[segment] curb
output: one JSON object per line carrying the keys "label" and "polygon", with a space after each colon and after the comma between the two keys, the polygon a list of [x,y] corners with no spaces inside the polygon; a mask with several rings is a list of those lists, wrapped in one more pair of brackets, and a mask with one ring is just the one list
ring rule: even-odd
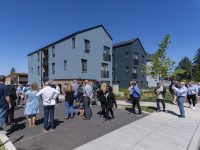
{"label": "curb", "polygon": [[16,150],[16,148],[15,147],[5,134],[0,134],[0,138],[6,150]]}
{"label": "curb", "polygon": [[200,141],[200,120],[194,134],[188,147],[187,150],[199,150],[200,148],[200,143],[199,145]]}

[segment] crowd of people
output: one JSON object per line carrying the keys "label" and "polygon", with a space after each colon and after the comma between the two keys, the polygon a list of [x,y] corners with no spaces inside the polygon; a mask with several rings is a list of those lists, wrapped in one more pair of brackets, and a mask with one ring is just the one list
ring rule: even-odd
{"label": "crowd of people", "polygon": [[15,126],[14,115],[14,111],[20,108],[24,108],[24,114],[27,118],[29,128],[33,128],[36,127],[36,119],[37,115],[40,111],[39,112],[40,101],[42,101],[44,113],[44,127],[43,132],[54,131],[55,127],[54,115],[55,105],[60,102],[59,97],[60,94],[63,94],[65,98],[64,107],[65,105],[65,119],[72,119],[75,114],[75,109],[77,110],[76,113],[79,117],[83,117],[84,120],[90,120],[92,116],[92,104],[97,105],[99,100],[101,105],[101,109],[100,116],[105,118],[104,123],[110,122],[110,121],[115,119],[114,113],[112,109],[114,105],[116,108],[118,103],[116,103],[114,94],[112,90],[112,87],[103,82],[101,84],[98,82],[94,83],[87,80],[78,82],[75,80],[71,83],[66,83],[61,90],[60,85],[54,85],[47,81],[45,84],[44,88],[39,88],[38,84],[34,82],[28,86],[24,86],[20,85],[18,87],[12,86],[7,86],[4,84],[5,80],[5,76],[0,76],[0,133],[4,133],[3,128],[4,121],[8,125]]}
{"label": "crowd of people", "polygon": [[[24,104],[24,114],[27,118],[28,126],[32,128],[36,127],[36,117],[39,112],[40,101],[42,101],[44,113],[44,127],[43,132],[54,131],[55,127],[54,115],[55,105],[60,102],[59,95],[63,93],[65,102],[64,100],[65,113],[64,111],[65,119],[73,119],[76,114],[80,117],[83,117],[84,120],[90,120],[92,116],[92,105],[97,105],[99,101],[101,108],[100,117],[104,117],[104,124],[116,119],[115,118],[113,107],[117,108],[117,104],[115,98],[112,87],[104,82],[100,83],[98,82],[94,83],[87,80],[78,82],[74,79],[73,83],[69,82],[64,84],[62,88],[58,85],[54,85],[49,82],[45,82],[44,88],[39,88],[38,83],[33,83],[28,86],[24,86],[20,85],[17,88],[13,86],[7,86],[4,84],[5,80],[5,76],[0,76],[0,133],[6,133],[3,130],[3,126],[4,122],[8,125],[15,126],[14,116],[14,112],[16,109],[23,108]],[[184,106],[185,102],[188,102],[190,108],[195,109],[198,99],[200,99],[200,83],[196,83],[192,81],[187,85],[183,82],[172,82],[170,86],[169,85],[169,90],[172,95],[174,104],[177,103],[180,110],[179,118],[185,118],[185,111]],[[136,81],[130,81],[130,86],[128,89],[130,92],[130,98],[132,102],[132,110],[130,113],[136,114],[136,105],[137,107],[137,115],[140,116],[142,115],[142,110],[140,104],[141,95],[141,91],[138,86]],[[160,81],[154,91],[156,96],[157,108],[157,112],[160,112],[160,103],[162,103],[162,107],[164,112],[166,112],[165,100],[165,96],[167,91],[165,85],[164,87]]]}

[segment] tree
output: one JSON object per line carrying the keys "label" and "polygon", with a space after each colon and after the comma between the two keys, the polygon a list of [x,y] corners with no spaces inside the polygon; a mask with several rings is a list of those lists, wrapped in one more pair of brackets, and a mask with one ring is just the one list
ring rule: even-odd
{"label": "tree", "polygon": [[191,73],[192,71],[192,76],[193,76],[195,80],[200,81],[200,48],[199,48],[196,53],[194,57],[193,62],[194,68],[193,66],[194,72],[192,69]]}
{"label": "tree", "polygon": [[168,45],[171,43],[170,38],[170,34],[166,35],[163,41],[159,44],[159,48],[156,52],[152,57],[151,59],[152,65],[150,66],[146,66],[146,74],[149,75],[154,78],[162,81],[165,78],[169,77],[169,76],[172,72],[173,71],[175,62],[171,60],[171,59],[167,57],[166,50],[168,49]]}
{"label": "tree", "polygon": [[[187,57],[185,57],[181,59],[178,65],[175,69],[175,71],[179,74],[176,74],[176,78],[177,80],[181,80],[185,79],[187,80],[191,79],[192,67],[193,67],[192,64],[191,60]],[[182,72],[180,71],[181,69],[182,71]]]}
{"label": "tree", "polygon": [[13,67],[10,72],[11,74],[16,72],[15,68]]}

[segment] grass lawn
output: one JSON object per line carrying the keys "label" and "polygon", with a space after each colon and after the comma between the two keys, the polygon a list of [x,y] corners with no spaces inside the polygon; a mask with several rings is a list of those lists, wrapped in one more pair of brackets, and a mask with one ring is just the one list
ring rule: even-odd
{"label": "grass lawn", "polygon": [[[141,100],[141,101],[148,102],[156,102],[156,95],[153,93],[146,93],[142,95]],[[172,103],[172,99],[173,99],[171,94],[168,92],[167,91],[165,98],[164,98],[166,103]]]}
{"label": "grass lawn", "polygon": [[[152,91],[147,93],[142,93],[141,100],[141,101],[148,102],[156,102],[156,96],[153,91],[152,89]],[[117,95],[116,94],[116,99],[123,100],[125,100],[129,99],[129,91],[126,89],[120,89],[120,92],[124,92],[124,96],[122,97],[121,97]],[[165,102],[168,103],[172,103],[172,99],[173,99],[170,93],[168,92],[167,91],[165,98]]]}
{"label": "grass lawn", "polygon": [[0,150],[5,150],[5,148],[2,142],[1,141],[0,139]]}
{"label": "grass lawn", "polygon": [[[156,107],[148,106],[141,106],[142,111],[146,112],[151,113],[155,112],[157,109]],[[132,106],[127,106],[126,105],[125,110],[130,111],[132,111]]]}

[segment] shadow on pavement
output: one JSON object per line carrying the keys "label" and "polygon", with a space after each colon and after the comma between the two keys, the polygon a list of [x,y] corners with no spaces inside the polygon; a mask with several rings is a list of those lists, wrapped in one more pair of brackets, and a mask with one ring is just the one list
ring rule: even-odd
{"label": "shadow on pavement", "polygon": [[22,124],[17,124],[13,126],[8,130],[7,135],[9,135],[19,130],[23,130],[26,126],[26,123],[20,123]]}
{"label": "shadow on pavement", "polygon": [[173,111],[169,110],[167,110],[167,114],[168,113],[175,116],[180,116],[178,114]]}
{"label": "shadow on pavement", "polygon": [[19,118],[15,118],[15,122],[18,123],[22,122],[22,121],[26,120],[26,117],[17,117]]}

